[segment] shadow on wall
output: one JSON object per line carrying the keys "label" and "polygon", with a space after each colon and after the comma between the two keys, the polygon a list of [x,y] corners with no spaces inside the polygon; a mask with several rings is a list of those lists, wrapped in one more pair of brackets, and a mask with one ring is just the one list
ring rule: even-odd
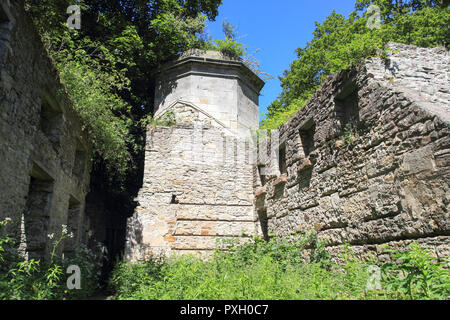
{"label": "shadow on wall", "polygon": [[311,180],[316,159],[317,156],[314,152],[316,146],[314,142],[316,130],[316,125],[314,119],[310,119],[305,122],[299,131],[299,135],[301,144],[302,156],[303,160],[301,164],[297,167],[297,174],[299,181],[299,189],[310,188]]}
{"label": "shadow on wall", "polygon": [[263,210],[258,210],[258,217],[261,230],[263,234],[264,240],[268,241],[270,240],[268,230],[268,223],[267,210],[265,209],[261,209]]}
{"label": "shadow on wall", "polygon": [[311,188],[310,187],[312,176],[313,170],[313,166],[308,167],[298,172],[299,186],[300,191],[306,188],[307,189]]}
{"label": "shadow on wall", "polygon": [[9,40],[13,22],[10,20],[13,20],[5,2],[0,1],[0,71],[5,63],[6,56],[9,48]]}
{"label": "shadow on wall", "polygon": [[[169,80],[157,80],[157,84],[156,88],[157,96],[155,96],[155,99],[153,108],[152,112],[153,116],[157,112],[159,107],[161,106],[165,106],[167,102],[170,103],[174,101],[166,101],[166,98],[171,96],[172,92],[174,92],[178,85],[177,81],[173,79]],[[177,97],[175,98],[179,98],[181,97]],[[175,99],[171,99],[174,100],[175,102]]]}

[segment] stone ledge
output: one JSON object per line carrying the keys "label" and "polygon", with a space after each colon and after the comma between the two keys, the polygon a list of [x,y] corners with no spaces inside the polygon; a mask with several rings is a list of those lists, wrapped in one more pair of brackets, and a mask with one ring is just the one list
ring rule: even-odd
{"label": "stone ledge", "polygon": [[304,159],[304,160],[301,165],[299,165],[298,169],[297,167],[297,172],[299,172],[312,167],[313,165],[313,164],[309,158],[308,159]]}
{"label": "stone ledge", "polygon": [[287,183],[287,176],[283,174],[283,175],[274,181],[272,185],[275,187],[279,185],[283,185]]}
{"label": "stone ledge", "polygon": [[170,235],[166,235],[165,237],[164,235],[164,240],[168,242],[175,242],[176,240],[176,238],[175,237]]}
{"label": "stone ledge", "polygon": [[265,187],[260,187],[262,188],[258,188],[255,193],[255,197],[258,197],[256,198],[263,196],[265,196],[267,193],[267,191]]}

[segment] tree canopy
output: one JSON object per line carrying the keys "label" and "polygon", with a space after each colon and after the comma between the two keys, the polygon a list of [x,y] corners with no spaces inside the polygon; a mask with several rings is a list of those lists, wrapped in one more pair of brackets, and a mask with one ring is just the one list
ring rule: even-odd
{"label": "tree canopy", "polygon": [[[424,0],[356,0],[355,9],[347,18],[341,14],[334,11],[321,23],[316,22],[316,28],[313,34],[313,39],[303,48],[299,47],[296,51],[298,57],[280,79],[282,91],[278,98],[270,105],[265,119],[261,121],[261,129],[274,129],[286,121],[305,105],[327,76],[350,66],[356,64],[369,57],[380,54],[384,45],[389,41],[393,41],[425,47],[444,46],[449,47],[449,32],[450,12],[448,8],[442,1]],[[374,18],[367,9],[372,5],[377,5],[380,9],[381,24],[379,28],[368,28],[368,20]]]}
{"label": "tree canopy", "polygon": [[[142,164],[146,120],[152,113],[154,90],[154,81],[153,72],[164,63],[173,59],[180,53],[192,47],[204,47],[206,41],[203,35],[206,19],[215,20],[222,0],[25,0],[25,8],[31,15],[48,51],[60,73],[60,77],[76,109],[84,121],[85,130],[89,131],[94,143],[94,171],[93,178],[111,192],[129,189],[130,185],[136,185]],[[67,8],[75,3],[81,7],[81,30],[70,30],[67,26]]]}

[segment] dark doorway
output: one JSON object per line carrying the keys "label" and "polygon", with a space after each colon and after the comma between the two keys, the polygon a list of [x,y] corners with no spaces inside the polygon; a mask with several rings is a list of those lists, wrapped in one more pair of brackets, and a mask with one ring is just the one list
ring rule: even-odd
{"label": "dark doorway", "polygon": [[45,258],[48,233],[48,228],[50,221],[51,208],[52,202],[54,182],[53,178],[38,166],[34,163],[32,170],[26,204],[26,208],[24,212],[24,224],[25,250],[28,258],[41,259]]}

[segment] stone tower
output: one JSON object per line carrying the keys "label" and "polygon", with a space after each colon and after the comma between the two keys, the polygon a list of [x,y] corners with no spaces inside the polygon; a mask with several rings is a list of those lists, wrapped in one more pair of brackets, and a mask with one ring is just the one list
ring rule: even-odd
{"label": "stone tower", "polygon": [[157,253],[208,253],[215,249],[219,239],[227,238],[245,239],[258,233],[258,222],[254,212],[253,177],[253,166],[249,139],[252,131],[258,127],[258,105],[259,93],[265,83],[241,61],[226,57],[219,52],[194,50],[186,53],[160,70],[157,78],[154,117],[157,121],[171,119],[174,123],[169,126],[148,126],[143,185],[136,200],[139,204],[134,215],[128,220],[127,227],[126,259],[133,260],[143,259]]}
{"label": "stone tower", "polygon": [[259,95],[264,83],[247,65],[240,61],[226,56],[217,51],[190,50],[184,54],[176,61],[166,66],[160,70],[157,80],[155,99],[155,119],[179,102],[187,102],[224,127],[241,137],[247,137],[252,129],[258,128],[259,122],[259,114],[258,105]]}

